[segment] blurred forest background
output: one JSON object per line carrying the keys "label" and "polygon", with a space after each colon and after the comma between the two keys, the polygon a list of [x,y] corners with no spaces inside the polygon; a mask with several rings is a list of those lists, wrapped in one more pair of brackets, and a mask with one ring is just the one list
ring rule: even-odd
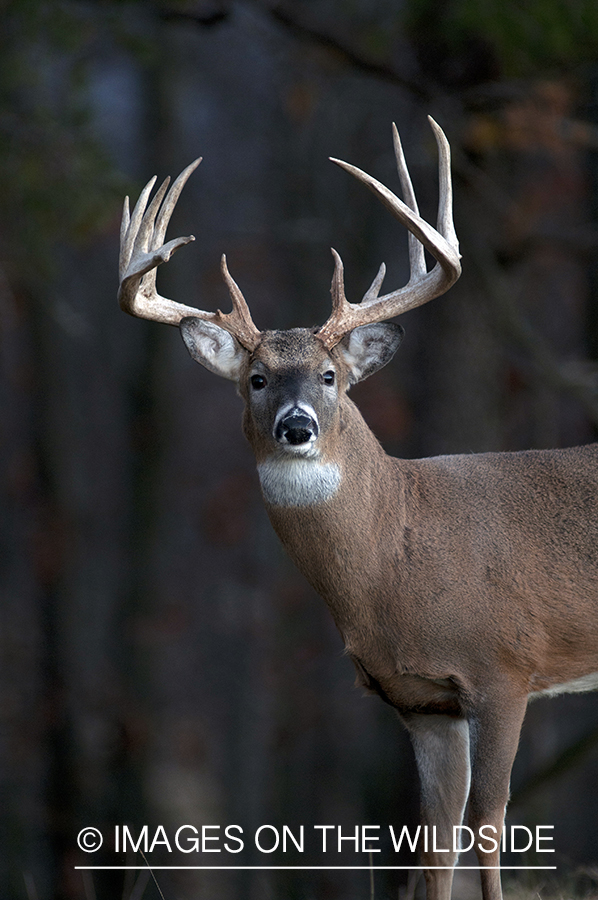
{"label": "blurred forest background", "polygon": [[[209,310],[230,303],[218,269],[223,251],[261,329],[317,324],[328,318],[332,244],[344,255],[349,299],[360,298],[384,258],[389,290],[408,280],[405,232],[364,188],[328,162],[329,155],[351,161],[396,189],[390,122],[400,127],[422,212],[435,221],[437,154],[425,114],[432,114],[448,133],[454,155],[457,230],[462,243],[464,276],[450,294],[404,316],[406,338],[393,364],[353,391],[354,397],[389,453],[406,456],[570,445],[594,440],[598,423],[598,6],[594,0],[152,0],[145,2],[5,0],[0,5],[0,899],[84,900],[160,896],[146,873],[80,873],[74,865],[114,863],[110,837],[114,824],[175,828],[183,824],[304,825],[412,824],[417,814],[417,784],[410,746],[390,708],[353,688],[354,673],[325,606],[283,555],[265,517],[234,388],[192,363],[175,329],[127,318],[116,304],[118,228],[123,194],[136,195],[152,173],[176,175],[193,157],[205,157],[179,202],[169,235],[197,235],[158,276],[163,294]],[[514,773],[509,823],[555,825],[555,862],[581,893],[598,889],[598,702],[590,694],[531,705]],[[268,872],[156,873],[165,900],[267,900],[271,898],[363,898],[371,895],[368,872]],[[88,857],[76,848],[77,831],[90,824],[105,832],[105,852]],[[404,895],[407,873],[377,873],[376,900]],[[286,863],[281,854],[265,858],[248,846],[239,864]]]}

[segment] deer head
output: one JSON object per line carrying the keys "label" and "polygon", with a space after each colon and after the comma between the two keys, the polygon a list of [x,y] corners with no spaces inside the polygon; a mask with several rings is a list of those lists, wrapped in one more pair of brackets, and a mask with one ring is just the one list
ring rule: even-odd
{"label": "deer head", "polygon": [[[404,201],[367,173],[339,160],[332,160],[368,186],[409,231],[410,279],[406,286],[385,295],[379,296],[385,273],[384,263],[360,303],[350,303],[345,296],[342,258],[332,249],[335,264],[331,290],[333,311],[325,324],[316,330],[259,331],[253,323],[246,301],[222,258],[222,273],[232,299],[231,313],[201,311],[163,298],[156,293],[156,266],[167,260],[178,247],[194,239],[191,235],[163,244],[167,224],[185,182],[201,160],[196,160],[181,174],[167,195],[167,179],[146,207],[155,179],[148,182],[130,218],[126,201],[121,236],[120,285],[119,298],[122,308],[131,314],[170,324],[178,324],[190,355],[209,370],[235,382],[246,404],[244,427],[260,465],[267,459],[301,459],[325,464],[334,458],[334,449],[343,421],[343,397],[351,385],[368,377],[390,361],[401,342],[403,328],[383,321],[420,305],[445,292],[460,276],[458,244],[453,224],[449,145],[440,127],[430,119],[438,145],[440,194],[436,230],[420,217],[397,129],[393,126],[395,152]],[[424,247],[436,258],[435,268],[427,272]]]}

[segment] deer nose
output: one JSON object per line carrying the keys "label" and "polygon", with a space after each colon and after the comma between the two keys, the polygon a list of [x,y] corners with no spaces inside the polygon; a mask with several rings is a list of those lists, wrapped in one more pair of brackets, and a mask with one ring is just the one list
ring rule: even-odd
{"label": "deer nose", "polygon": [[318,426],[316,421],[302,409],[295,407],[288,412],[278,423],[275,430],[275,436],[277,441],[294,445],[300,445],[316,439],[318,434]]}

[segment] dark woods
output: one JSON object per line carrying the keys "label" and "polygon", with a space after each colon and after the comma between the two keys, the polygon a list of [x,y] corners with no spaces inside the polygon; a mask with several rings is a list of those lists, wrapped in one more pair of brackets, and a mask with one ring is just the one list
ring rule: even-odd
{"label": "dark woods", "polygon": [[[394,363],[352,392],[368,422],[389,452],[407,457],[457,452],[565,446],[594,440],[598,423],[597,208],[598,76],[589,63],[598,43],[594,6],[534,0],[528,22],[496,13],[454,0],[436,20],[426,1],[322,2],[12,3],[0,8],[0,543],[0,897],[81,900],[142,896],[134,873],[81,873],[75,865],[114,865],[114,827],[143,828],[240,824],[248,834],[266,822],[279,827],[411,824],[419,802],[411,750],[390,709],[361,695],[327,610],[284,556],[266,519],[234,389],[191,362],[176,330],[130,319],[119,311],[115,298],[118,231],[122,195],[136,195],[150,175],[176,174],[198,154],[205,158],[180,199],[170,236],[192,233],[198,238],[158,275],[161,293],[202,308],[229,307],[218,264],[223,251],[260,328],[310,326],[328,317],[332,244],[343,254],[348,299],[360,298],[384,259],[391,287],[405,282],[408,270],[406,234],[367,192],[330,164],[328,155],[350,160],[398,190],[391,147],[390,121],[399,124],[423,214],[433,218],[436,205],[436,153],[425,115],[431,113],[446,131],[453,147],[456,214],[465,274],[449,295],[405,316],[406,337]],[[509,823],[555,825],[555,865],[574,874],[580,891],[595,885],[598,763],[598,709],[593,695],[531,705],[513,778]],[[155,872],[165,898],[364,897],[370,889],[368,872]],[[100,828],[106,845],[95,856],[78,850],[77,835],[85,825]],[[378,872],[376,897],[396,897],[408,874]],[[243,865],[285,864],[284,855],[264,856],[247,840]],[[150,864],[195,864],[156,851]],[[350,848],[326,862],[355,864]],[[375,863],[398,864],[390,853]],[[215,854],[201,864],[225,864]],[[160,896],[151,882],[144,896]]]}

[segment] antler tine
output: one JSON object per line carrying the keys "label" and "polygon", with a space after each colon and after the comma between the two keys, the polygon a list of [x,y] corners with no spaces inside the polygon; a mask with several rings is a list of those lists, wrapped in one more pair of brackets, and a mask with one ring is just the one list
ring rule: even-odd
{"label": "antler tine", "polygon": [[[419,210],[413,186],[406,162],[398,130],[394,122],[392,126],[393,134],[393,141],[396,161],[404,202],[419,216]],[[427,271],[423,244],[417,239],[413,233],[409,232],[408,238],[410,269],[410,280],[424,275]]]}
{"label": "antler tine", "polygon": [[452,209],[453,204],[452,191],[452,183],[450,171],[451,162],[450,145],[442,129],[431,116],[427,116],[434,133],[439,151],[439,196],[437,228],[450,244],[458,249],[459,244],[454,225]]}
{"label": "antler tine", "polygon": [[226,260],[226,255],[222,253],[221,262],[221,272],[229,290],[233,306],[231,313],[224,314],[218,309],[216,315],[218,319],[217,324],[234,334],[242,345],[253,352],[261,340],[261,333],[256,327],[252,320],[249,308],[241,291],[229,272]]}
{"label": "antler tine", "polygon": [[[164,239],[165,233],[174,209],[184,186],[190,176],[201,163],[202,158],[200,157],[191,163],[182,171],[174,182],[168,194],[160,211],[154,232],[154,250]],[[171,181],[168,177],[167,182]]]}
{"label": "antler tine", "polygon": [[335,267],[331,287],[332,304],[333,312],[341,311],[347,302],[344,289],[344,269],[341,257],[335,249],[331,248],[335,263]]}
{"label": "antler tine", "polygon": [[[381,297],[377,296],[385,273],[382,267],[360,305],[346,302],[333,309],[331,316],[317,334],[328,348],[335,346],[346,333],[361,325],[386,320],[425,303],[447,291],[458,278],[461,272],[459,249],[452,217],[452,193],[450,171],[450,148],[442,129],[430,118],[439,150],[439,168],[440,188],[438,220],[438,230],[429,225],[419,214],[410,178],[399,141],[395,145],[399,175],[407,203],[401,200],[380,182],[358,168],[337,159],[332,160],[367,186],[408,230],[421,249],[410,249],[411,276],[405,287]],[[423,255],[425,246],[438,262],[431,272],[427,272]]]}
{"label": "antler tine", "polygon": [[156,288],[157,267],[168,260],[177,249],[195,239],[192,235],[175,239],[163,244],[167,227],[182,190],[189,177],[201,161],[199,157],[183,171],[166,194],[170,179],[164,181],[148,205],[148,201],[156,179],[152,178],[144,188],[131,215],[127,197],[123,209],[119,263],[120,283],[118,297],[121,308],[132,315],[167,324],[178,325],[183,318],[191,316],[219,325],[237,338],[242,345],[251,350],[255,349],[262,336],[252,321],[249,310],[240,290],[229,274],[223,257],[223,273],[231,294],[234,309],[228,314],[200,310],[165,298],[158,294]]}
{"label": "antler tine", "polygon": [[129,196],[125,197],[122,221],[121,224],[121,238],[119,260],[119,271],[121,278],[129,265],[133,251],[133,247],[140,223],[144,214],[149,196],[157,179],[155,175],[146,185],[142,191],[134,208],[132,218],[129,213]]}
{"label": "antler tine", "polygon": [[[404,201],[415,213],[419,215],[419,210],[413,186],[406,162],[398,130],[394,122],[392,126],[395,157]],[[410,279],[417,278],[426,273],[426,267],[424,249],[423,244],[409,231],[408,239],[410,270]],[[372,284],[362,299],[362,304],[368,305],[378,298],[379,292],[386,273],[386,267],[383,262]]]}
{"label": "antler tine", "polygon": [[[143,219],[138,238],[139,242],[148,241],[141,248],[155,250],[161,248],[170,219],[183,188],[190,176],[200,163],[202,158],[198,158],[183,170],[173,184],[165,198],[161,208],[156,223],[155,221],[160,205],[170,181],[170,176],[166,178],[153,199]],[[142,284],[145,292],[155,290],[157,268],[152,268],[144,277]],[[145,225],[145,232],[142,236]]]}
{"label": "antler tine", "polygon": [[386,274],[386,267],[384,262],[382,262],[378,271],[370,287],[362,299],[362,304],[367,305],[377,299]]}
{"label": "antler tine", "polygon": [[162,183],[155,194],[142,218],[139,226],[137,230],[137,236],[135,242],[136,248],[146,251],[149,249],[155,249],[160,246],[161,242],[157,243],[154,238],[155,230],[155,219],[170,182],[170,178],[168,175]]}

